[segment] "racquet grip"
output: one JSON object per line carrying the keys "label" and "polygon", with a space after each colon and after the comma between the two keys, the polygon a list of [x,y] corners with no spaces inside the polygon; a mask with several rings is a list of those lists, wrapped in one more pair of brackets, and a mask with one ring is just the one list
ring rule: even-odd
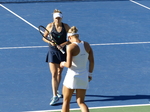
{"label": "racquet grip", "polygon": [[59,49],[64,55],[65,53],[62,49]]}

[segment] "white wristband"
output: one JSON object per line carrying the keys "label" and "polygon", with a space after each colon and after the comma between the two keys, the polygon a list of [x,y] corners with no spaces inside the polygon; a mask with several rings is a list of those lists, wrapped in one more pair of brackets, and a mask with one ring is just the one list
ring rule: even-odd
{"label": "white wristband", "polygon": [[92,72],[91,74],[90,71],[88,76],[92,77]]}
{"label": "white wristband", "polygon": [[63,64],[67,63],[65,61],[61,63],[63,67],[65,65]]}

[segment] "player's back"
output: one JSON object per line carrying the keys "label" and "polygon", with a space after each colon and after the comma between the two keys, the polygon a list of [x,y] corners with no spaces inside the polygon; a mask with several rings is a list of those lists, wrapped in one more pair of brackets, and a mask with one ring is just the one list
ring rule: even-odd
{"label": "player's back", "polygon": [[86,67],[88,60],[88,55],[89,55],[86,51],[84,46],[84,42],[82,40],[80,43],[76,43],[75,41],[75,45],[76,44],[79,46],[80,50],[79,54],[75,56],[73,56],[72,65],[70,69],[77,71],[80,70],[78,71],[82,71],[86,69]]}

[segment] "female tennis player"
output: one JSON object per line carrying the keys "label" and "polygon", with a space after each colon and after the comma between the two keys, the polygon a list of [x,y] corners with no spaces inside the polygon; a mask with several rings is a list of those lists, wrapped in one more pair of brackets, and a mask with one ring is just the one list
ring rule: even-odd
{"label": "female tennis player", "polygon": [[52,75],[52,87],[53,95],[52,99],[50,103],[50,105],[55,105],[55,103],[60,99],[58,98],[62,97],[62,95],[58,93],[58,90],[61,79],[61,75],[63,68],[60,67],[60,62],[65,61],[66,59],[66,52],[65,54],[61,54],[63,53],[58,49],[63,48],[64,51],[66,51],[65,49],[65,45],[68,43],[66,37],[67,39],[67,33],[69,29],[70,28],[68,24],[63,23],[62,20],[63,16],[61,11],[57,9],[55,9],[53,13],[53,17],[54,21],[53,22],[48,24],[46,28],[50,33],[52,37],[56,40],[56,43],[60,46],[56,46],[54,43],[47,41],[44,37],[43,40],[44,41],[48,43],[49,43],[49,50],[46,58],[46,62],[50,63],[49,64],[50,71]]}
{"label": "female tennis player", "polygon": [[[76,99],[79,106],[80,107],[82,112],[89,112],[89,110],[87,106],[84,102],[85,95],[86,93],[86,89],[88,89],[89,84],[89,80],[92,80],[92,74],[94,67],[94,58],[92,49],[88,43],[79,39],[79,34],[76,32],[78,31],[76,27],[74,26],[70,28],[68,32],[68,38],[71,43],[71,44],[67,46],[67,58],[65,63],[65,61],[60,63],[61,68],[66,67],[68,68],[63,84],[63,101],[62,112],[69,112],[70,106],[70,100],[75,89],[76,91]],[[87,67],[86,69],[88,61],[89,63],[88,69]]]}

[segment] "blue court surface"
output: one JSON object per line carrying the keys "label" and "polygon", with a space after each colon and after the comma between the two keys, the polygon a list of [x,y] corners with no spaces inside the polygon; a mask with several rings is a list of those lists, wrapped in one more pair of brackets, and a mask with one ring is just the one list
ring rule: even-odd
{"label": "blue court surface", "polygon": [[[87,91],[87,94],[85,100],[86,104],[90,107],[117,106],[118,105],[128,105],[149,104],[150,96],[150,19],[150,1],[146,0],[132,1],[133,0],[117,1],[99,0],[101,1],[79,2],[74,1],[70,2],[48,2],[40,3],[0,4],[0,71],[0,112],[18,112],[29,111],[52,110],[61,109],[62,105],[62,100],[61,98],[56,106],[50,106],[49,103],[52,96],[51,83],[51,76],[48,65],[45,60],[48,49],[48,45],[43,41],[37,29],[40,24],[45,26],[52,21],[52,11],[57,8],[63,12],[63,22],[68,24],[71,26],[75,26],[79,29],[80,39],[89,42],[93,48],[95,60],[95,68],[93,74],[93,79],[90,83],[90,87]],[[71,108],[79,108],[76,102],[74,94],[70,104]],[[63,72],[62,77],[64,78],[66,71],[66,67]],[[63,78],[59,90],[61,92]]]}

